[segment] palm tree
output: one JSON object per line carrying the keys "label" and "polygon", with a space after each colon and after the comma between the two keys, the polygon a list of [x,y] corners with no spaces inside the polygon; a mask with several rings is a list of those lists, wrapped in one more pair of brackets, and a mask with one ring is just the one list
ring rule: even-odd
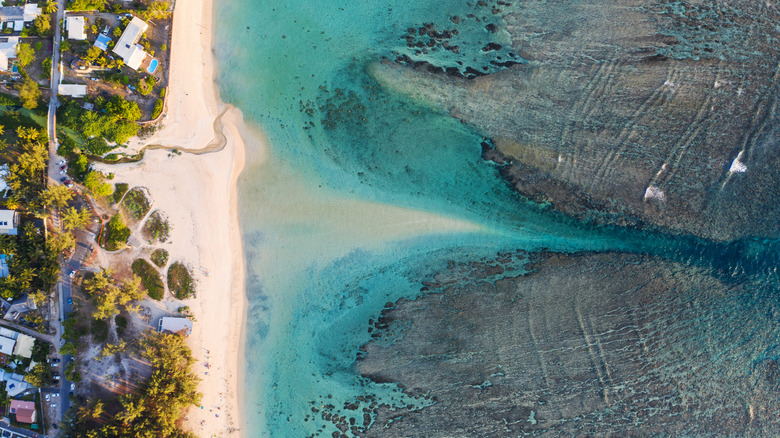
{"label": "palm tree", "polygon": [[57,11],[58,9],[57,1],[51,0],[46,3],[46,4],[44,8],[44,13],[47,14],[51,14]]}

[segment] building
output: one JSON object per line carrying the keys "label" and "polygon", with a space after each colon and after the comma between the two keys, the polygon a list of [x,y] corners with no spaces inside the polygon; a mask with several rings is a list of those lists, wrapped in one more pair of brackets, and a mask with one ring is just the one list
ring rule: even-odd
{"label": "building", "polygon": [[193,321],[187,318],[175,317],[162,317],[158,324],[158,332],[168,332],[185,336],[187,336],[191,334],[193,326]]}
{"label": "building", "polygon": [[17,235],[18,220],[18,213],[13,210],[8,210],[2,209],[0,212],[0,234]]}
{"label": "building", "polygon": [[34,402],[25,401],[17,400],[11,400],[10,407],[10,413],[15,415],[18,422],[30,424],[35,423],[36,419],[36,411]]}
{"label": "building", "polygon": [[133,17],[113,49],[114,52],[121,57],[127,66],[135,70],[139,68],[148,55],[137,42],[143,34],[148,28],[148,24],[141,20],[137,17]]}
{"label": "building", "polygon": [[94,44],[94,46],[104,51],[108,51],[108,45],[111,40],[111,39],[106,32],[99,34]]}
{"label": "building", "polygon": [[0,369],[0,381],[6,381],[6,391],[9,397],[14,397],[20,394],[26,390],[32,387],[28,382],[24,381],[24,376],[20,375],[20,374],[8,372]]}
{"label": "building", "polygon": [[0,336],[0,353],[11,356],[13,354],[16,341],[17,340],[9,338]]}
{"label": "building", "polygon": [[82,41],[87,39],[86,26],[85,18],[81,16],[71,16],[66,18],[66,26],[68,33],[68,39],[77,40],[82,40]]}
{"label": "building", "polygon": [[59,84],[58,89],[58,95],[68,96],[76,98],[84,98],[87,94],[87,86],[83,84]]}
{"label": "building", "polygon": [[[31,310],[36,310],[37,306],[32,298],[28,295],[24,295],[12,301],[2,301],[2,307],[5,313],[4,314],[3,319],[11,321],[15,321]],[[17,339],[17,335],[10,335],[0,331],[0,336],[11,337],[9,338]]]}
{"label": "building", "polygon": [[23,357],[27,358],[31,358],[35,339],[29,335],[19,333],[16,340],[16,344],[14,348],[14,354]]}
{"label": "building", "polygon": [[30,23],[42,13],[42,9],[34,3],[30,3],[23,6],[10,6],[0,7],[0,22],[5,29],[11,28],[16,32],[23,31],[25,23]]}
{"label": "building", "polygon": [[12,67],[11,61],[17,58],[17,48],[19,40],[19,37],[0,37],[0,71],[10,71]]}

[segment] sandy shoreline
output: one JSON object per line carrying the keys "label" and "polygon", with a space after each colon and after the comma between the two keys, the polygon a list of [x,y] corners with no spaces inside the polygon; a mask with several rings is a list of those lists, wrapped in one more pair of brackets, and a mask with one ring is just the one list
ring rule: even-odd
{"label": "sandy shoreline", "polygon": [[166,245],[171,261],[183,261],[191,268],[197,283],[197,297],[182,302],[191,308],[196,321],[189,342],[196,360],[195,371],[202,380],[199,388],[203,396],[202,407],[189,409],[184,427],[201,437],[241,436],[240,408],[237,390],[241,371],[239,359],[243,346],[242,332],[245,318],[245,265],[239,224],[237,182],[245,161],[243,135],[253,137],[253,142],[264,142],[244,126],[240,110],[219,102],[215,81],[213,49],[213,0],[177,1],[173,24],[171,68],[163,126],[152,138],[131,143],[129,149],[138,149],[149,144],[202,152],[174,154],[162,149],[148,150],[143,161],[138,163],[96,167],[116,175],[115,180],[147,188],[157,208],[168,217],[171,224],[171,244]]}

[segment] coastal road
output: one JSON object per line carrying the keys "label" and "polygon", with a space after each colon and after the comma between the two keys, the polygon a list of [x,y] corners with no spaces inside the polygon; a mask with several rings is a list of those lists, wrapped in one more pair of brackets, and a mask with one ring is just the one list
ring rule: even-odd
{"label": "coastal road", "polygon": [[56,155],[58,146],[56,135],[56,110],[59,102],[57,96],[58,86],[60,82],[60,44],[62,36],[61,28],[60,24],[63,20],[66,3],[66,0],[57,0],[58,8],[56,14],[52,52],[51,83],[50,81],[51,95],[49,106],[47,125],[47,130],[49,138],[49,176],[56,178],[57,172],[57,163],[62,159]]}

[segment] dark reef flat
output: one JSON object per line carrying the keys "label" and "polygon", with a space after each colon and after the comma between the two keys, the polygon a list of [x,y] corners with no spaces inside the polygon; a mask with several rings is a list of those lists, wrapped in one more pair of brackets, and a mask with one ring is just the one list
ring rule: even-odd
{"label": "dark reef flat", "polygon": [[[632,226],[648,226],[716,240],[780,236],[780,204],[776,200],[780,169],[780,114],[777,109],[780,86],[780,9],[768,1],[711,1],[586,0],[581,2],[477,2],[471,18],[488,23],[484,38],[498,42],[474,46],[459,44],[460,61],[453,64],[451,49],[445,58],[419,51],[373,66],[376,79],[445,111],[471,125],[489,138],[485,157],[502,164],[501,173],[520,193],[585,221]],[[451,41],[429,25],[407,39],[420,46],[420,38],[435,46]],[[467,21],[465,17],[448,23],[447,38]]]}
{"label": "dark reef flat", "polygon": [[532,273],[491,282],[486,278],[501,271],[502,257],[483,263],[454,264],[426,286],[433,292],[413,301],[402,300],[384,311],[379,335],[363,348],[363,357],[357,364],[360,373],[377,382],[396,382],[409,394],[429,398],[436,403],[418,411],[392,410],[374,404],[378,419],[363,436],[415,436],[438,437],[480,436],[645,434],[758,436],[775,434],[780,424],[778,395],[780,370],[771,346],[777,337],[777,302],[762,284],[731,285],[699,269],[645,256],[619,254],[571,255],[535,255]]}

